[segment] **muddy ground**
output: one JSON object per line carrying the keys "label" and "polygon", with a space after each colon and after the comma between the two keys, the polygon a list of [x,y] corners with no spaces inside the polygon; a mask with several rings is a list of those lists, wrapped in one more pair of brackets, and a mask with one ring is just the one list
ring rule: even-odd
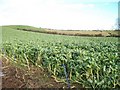
{"label": "muddy ground", "polygon": [[[50,77],[48,77],[47,72],[44,71],[37,67],[33,66],[30,67],[30,70],[27,69],[29,68],[23,67],[19,67],[16,65],[12,63],[8,60],[7,60],[4,58],[2,58],[2,71],[4,75],[2,78],[2,88],[68,88],[68,85],[64,83],[60,82],[56,82],[54,78]],[[77,84],[73,84],[75,85],[71,85],[71,88],[82,88]]]}

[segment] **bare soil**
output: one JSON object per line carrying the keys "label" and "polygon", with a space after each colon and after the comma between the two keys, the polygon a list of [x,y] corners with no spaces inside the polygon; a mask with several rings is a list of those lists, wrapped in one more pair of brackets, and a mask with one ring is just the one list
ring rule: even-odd
{"label": "bare soil", "polygon": [[[31,66],[29,71],[26,67],[19,67],[4,58],[2,58],[2,71],[4,75],[2,79],[2,88],[67,88],[67,84],[59,82],[56,82],[54,78],[50,77],[48,77],[47,73],[39,68],[34,66]],[[77,84],[73,84],[75,85],[71,85],[71,89],[72,87],[75,88],[80,88],[81,86]]]}
{"label": "bare soil", "polygon": [[108,30],[63,30],[49,29],[44,29],[44,31],[37,30],[31,29],[25,29],[17,28],[17,30],[20,30],[27,31],[40,33],[53,34],[61,35],[76,36],[85,36],[100,37],[120,37],[120,30],[114,30],[116,31]]}

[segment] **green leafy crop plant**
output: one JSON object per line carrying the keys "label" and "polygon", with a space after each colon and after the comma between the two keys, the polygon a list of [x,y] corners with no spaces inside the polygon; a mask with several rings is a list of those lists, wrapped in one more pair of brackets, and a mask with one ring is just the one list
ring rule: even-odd
{"label": "green leafy crop plant", "polygon": [[14,62],[18,62],[16,61],[22,62],[19,64],[27,65],[25,66],[36,65],[42,67],[43,69],[47,69],[47,71],[57,79],[61,81],[66,82],[66,77],[64,73],[64,69],[61,65],[65,65],[67,75],[70,82],[71,83],[78,83],[84,87],[97,88],[111,88],[120,87],[120,70],[119,65],[120,67],[120,61],[118,53],[118,44],[114,42],[115,43],[107,42],[89,42],[85,43],[75,42],[68,43],[70,42],[64,42],[44,43],[41,45],[33,43],[29,43],[25,44],[24,42],[18,42],[14,43],[4,43],[3,46],[3,52],[6,56],[11,57]]}

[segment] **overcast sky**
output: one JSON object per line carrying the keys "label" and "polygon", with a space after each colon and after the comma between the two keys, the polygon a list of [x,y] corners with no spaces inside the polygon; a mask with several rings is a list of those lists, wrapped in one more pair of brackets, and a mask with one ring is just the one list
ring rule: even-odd
{"label": "overcast sky", "polygon": [[0,25],[28,25],[33,26],[46,28],[61,29],[112,29],[115,24],[116,20],[118,17],[118,2],[119,0],[77,0],[0,0]]}

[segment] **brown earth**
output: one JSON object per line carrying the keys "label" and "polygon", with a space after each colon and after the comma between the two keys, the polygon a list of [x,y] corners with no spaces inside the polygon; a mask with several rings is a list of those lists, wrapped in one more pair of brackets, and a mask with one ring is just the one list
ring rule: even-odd
{"label": "brown earth", "polygon": [[62,30],[48,29],[44,29],[44,31],[36,30],[29,29],[25,29],[17,28],[17,30],[20,30],[27,31],[40,33],[53,34],[61,35],[76,36],[84,36],[99,37],[120,37],[120,30],[113,30],[115,31],[109,30]]}
{"label": "brown earth", "polygon": [[[48,77],[47,72],[44,71],[37,67],[33,66],[30,67],[30,70],[29,70],[25,67],[20,67],[12,63],[8,60],[7,60],[4,58],[2,58],[2,71],[4,75],[2,79],[2,88],[67,88],[67,84],[59,82],[56,82],[54,78],[50,77]],[[75,88],[80,88],[81,86],[77,84],[73,84],[72,86],[71,84],[71,89],[72,87]]]}

